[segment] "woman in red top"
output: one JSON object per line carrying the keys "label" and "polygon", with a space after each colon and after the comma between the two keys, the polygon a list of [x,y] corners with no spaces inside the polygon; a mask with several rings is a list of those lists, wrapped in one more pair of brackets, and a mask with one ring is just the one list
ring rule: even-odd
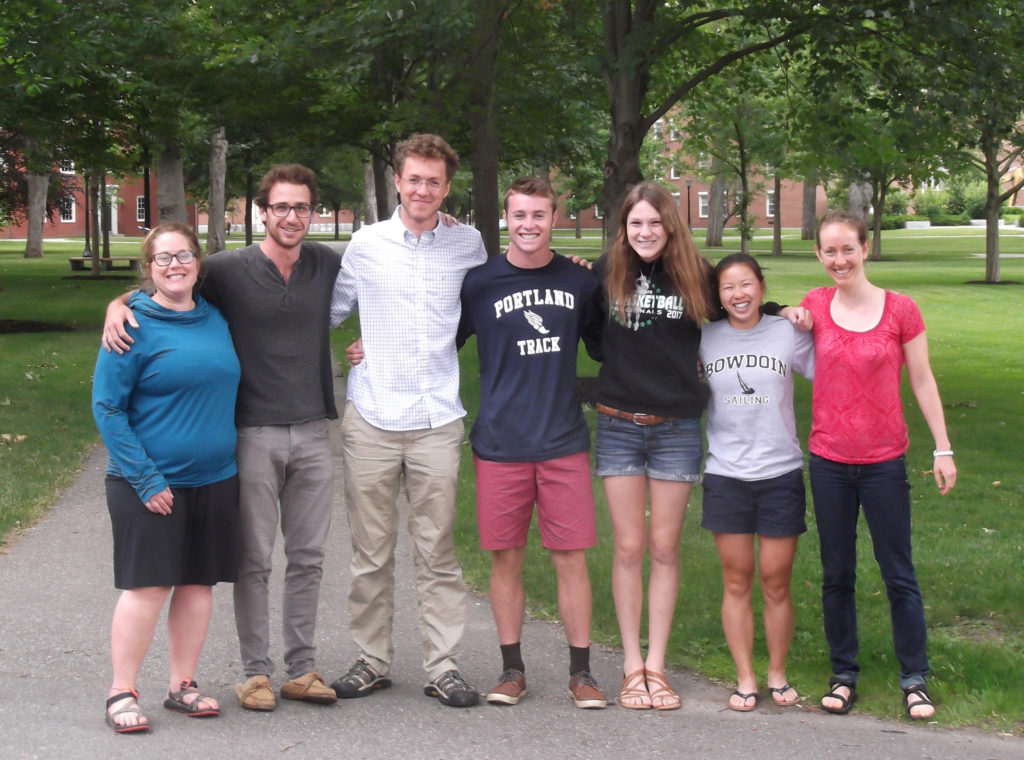
{"label": "woman in red top", "polygon": [[833,672],[829,690],[820,703],[827,712],[847,714],[855,700],[859,672],[855,593],[856,565],[856,529],[859,509],[863,510],[889,599],[894,648],[901,667],[899,679],[908,716],[918,720],[929,720],[936,712],[926,690],[928,667],[923,604],[911,557],[909,484],[904,457],[909,443],[899,392],[902,366],[906,364],[910,384],[935,442],[933,474],[942,495],[955,485],[956,471],[937,386],[929,362],[924,326],[919,309],[910,298],[870,284],[864,270],[869,244],[863,220],[843,210],[826,213],[819,223],[815,251],[835,287],[814,289],[802,301],[813,317],[816,363],[809,468],[823,569],[822,596],[825,629]]}

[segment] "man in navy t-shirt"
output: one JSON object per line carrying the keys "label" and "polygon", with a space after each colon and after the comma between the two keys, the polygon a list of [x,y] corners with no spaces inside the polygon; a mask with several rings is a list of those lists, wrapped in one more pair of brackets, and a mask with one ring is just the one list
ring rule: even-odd
{"label": "man in navy t-shirt", "polygon": [[525,606],[522,576],[529,527],[535,503],[543,546],[550,551],[558,582],[559,607],[570,649],[570,694],[579,708],[604,708],[605,698],[589,671],[591,591],[584,551],[597,543],[589,457],[589,434],[578,397],[576,378],[577,346],[582,337],[590,354],[599,359],[600,328],[599,285],[596,275],[550,250],[551,233],[556,218],[557,196],[546,179],[532,177],[516,180],[506,192],[504,205],[509,234],[508,252],[469,272],[463,285],[461,322],[457,342],[460,347],[471,334],[477,335],[482,403],[470,436],[477,478],[477,511],[481,547],[492,552],[491,602],[503,660],[501,677],[486,699],[493,704],[515,704],[526,694],[525,669],[519,643]]}

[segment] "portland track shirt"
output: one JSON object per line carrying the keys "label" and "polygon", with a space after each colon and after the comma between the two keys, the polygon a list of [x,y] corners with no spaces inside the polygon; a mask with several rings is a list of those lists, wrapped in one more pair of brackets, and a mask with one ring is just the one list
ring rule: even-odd
{"label": "portland track shirt", "polygon": [[588,450],[590,440],[577,389],[576,372],[578,342],[582,337],[591,356],[599,356],[600,332],[599,284],[595,274],[557,254],[546,266],[526,270],[510,264],[503,255],[468,273],[462,288],[462,318],[457,339],[460,347],[471,334],[476,334],[479,358],[481,397],[480,410],[469,437],[475,453],[483,459],[502,462],[544,461]]}

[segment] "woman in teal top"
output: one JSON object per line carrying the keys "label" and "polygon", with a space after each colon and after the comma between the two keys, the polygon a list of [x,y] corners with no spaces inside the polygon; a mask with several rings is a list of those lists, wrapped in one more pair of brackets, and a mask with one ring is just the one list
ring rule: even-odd
{"label": "woman in teal top", "polygon": [[113,678],[104,719],[115,731],[124,733],[149,730],[150,724],[139,708],[136,679],[164,603],[170,597],[168,624],[171,678],[165,707],[195,717],[219,715],[217,701],[200,693],[193,678],[212,610],[212,584],[236,580],[239,554],[238,531],[238,485],[235,449],[234,409],[240,370],[225,320],[216,309],[194,293],[200,267],[198,239],[188,226],[171,222],[152,230],[143,241],[145,289],[133,294],[129,302],[139,322],[132,351],[122,354],[99,352],[94,375],[93,414],[109,454],[106,488],[113,535],[115,586],[123,590],[114,612],[111,639]]}

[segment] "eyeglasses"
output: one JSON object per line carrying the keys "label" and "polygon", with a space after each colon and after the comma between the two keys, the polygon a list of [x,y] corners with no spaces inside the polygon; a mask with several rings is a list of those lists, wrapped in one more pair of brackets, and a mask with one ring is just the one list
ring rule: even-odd
{"label": "eyeglasses", "polygon": [[306,218],[311,215],[312,209],[311,204],[301,204],[291,205],[283,202],[272,204],[267,207],[275,217],[287,217],[290,211],[294,211],[297,218]]}
{"label": "eyeglasses", "polygon": [[183,250],[175,253],[163,252],[154,254],[152,259],[155,264],[160,267],[166,267],[170,265],[173,260],[177,260],[181,265],[186,265],[194,261],[196,257],[195,251],[190,250]]}
{"label": "eyeglasses", "polygon": [[424,187],[431,192],[436,192],[440,190],[442,186],[441,182],[435,179],[405,178],[403,176],[402,180],[415,189],[419,189]]}

